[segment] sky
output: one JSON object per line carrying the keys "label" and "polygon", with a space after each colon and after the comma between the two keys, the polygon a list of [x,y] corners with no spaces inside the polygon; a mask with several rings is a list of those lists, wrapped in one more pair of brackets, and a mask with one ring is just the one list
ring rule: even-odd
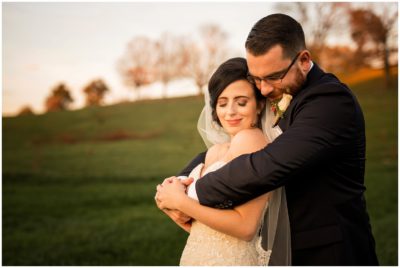
{"label": "sky", "polygon": [[[265,2],[222,2],[216,3],[204,2],[160,2],[82,3],[74,2],[64,3],[7,2],[2,4],[3,92],[3,115],[14,115],[25,105],[29,105],[36,113],[44,112],[44,101],[53,87],[62,81],[70,88],[74,102],[72,108],[80,108],[84,103],[82,88],[91,81],[97,78],[102,78],[111,90],[106,99],[106,103],[112,103],[125,99],[132,99],[136,96],[132,90],[124,85],[116,67],[117,60],[123,55],[127,43],[136,36],[144,35],[157,40],[165,31],[177,35],[196,35],[201,25],[212,23],[219,25],[228,35],[228,46],[237,52],[239,56],[245,56],[244,43],[250,29],[258,20],[274,11],[273,6]],[[190,79],[169,84],[169,96],[176,96],[184,94],[195,94],[196,90]],[[142,96],[157,97],[161,95],[161,87],[156,84],[142,90]]]}
{"label": "sky", "polygon": [[[194,36],[199,33],[199,28],[206,24],[217,24],[228,36],[227,45],[235,56],[245,56],[244,43],[251,28],[260,19],[272,13],[279,12],[275,4],[267,1],[245,2],[174,2],[163,1],[159,2],[88,2],[84,3],[74,2],[2,2],[2,115],[16,115],[24,105],[28,105],[37,113],[44,113],[44,102],[53,87],[62,82],[70,88],[74,102],[71,108],[78,109],[84,105],[83,87],[95,79],[101,78],[110,87],[110,93],[106,96],[105,103],[110,104],[125,100],[134,100],[136,95],[132,89],[124,85],[121,77],[116,68],[116,62],[124,53],[127,43],[135,37],[144,35],[156,40],[165,32],[177,35]],[[190,78],[169,83],[167,96],[176,96],[196,94],[197,90]],[[156,98],[161,96],[162,86],[158,83],[142,88],[141,97]],[[284,11],[296,19],[296,14]]]}

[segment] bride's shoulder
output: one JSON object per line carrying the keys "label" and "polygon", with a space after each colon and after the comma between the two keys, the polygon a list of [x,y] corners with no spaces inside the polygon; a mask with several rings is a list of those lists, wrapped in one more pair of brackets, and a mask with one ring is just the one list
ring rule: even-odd
{"label": "bride's shoulder", "polygon": [[223,143],[221,144],[215,144],[207,150],[206,158],[205,160],[206,166],[208,163],[212,163],[221,158],[221,155],[223,155],[228,151],[230,143]]}
{"label": "bride's shoulder", "polygon": [[267,143],[267,139],[260,128],[253,128],[251,129],[244,129],[240,131],[232,138],[231,142],[231,146],[237,144],[252,143],[256,142],[257,143]]}
{"label": "bride's shoulder", "polygon": [[208,149],[208,152],[214,153],[218,153],[219,152],[227,149],[228,148],[229,148],[230,143],[228,142],[226,143],[214,144],[213,146]]}
{"label": "bride's shoulder", "polygon": [[251,153],[259,150],[265,147],[269,142],[265,136],[259,128],[252,129],[245,129],[240,131],[233,137],[231,141],[230,152],[233,158],[243,154]]}

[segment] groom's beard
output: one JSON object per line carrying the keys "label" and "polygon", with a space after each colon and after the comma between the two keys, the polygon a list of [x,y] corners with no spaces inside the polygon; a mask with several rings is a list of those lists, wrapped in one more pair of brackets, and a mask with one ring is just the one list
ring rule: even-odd
{"label": "groom's beard", "polygon": [[306,79],[299,69],[296,69],[295,77],[293,83],[290,84],[281,88],[277,88],[271,92],[268,96],[265,97],[271,101],[276,100],[282,98],[282,93],[287,93],[292,95],[296,95],[298,91],[302,88],[305,83]]}
{"label": "groom's beard", "polygon": [[296,70],[295,78],[292,84],[288,86],[285,88],[286,92],[292,95],[296,95],[298,92],[303,86],[305,84],[306,78],[300,70],[301,69],[296,68],[295,70]]}

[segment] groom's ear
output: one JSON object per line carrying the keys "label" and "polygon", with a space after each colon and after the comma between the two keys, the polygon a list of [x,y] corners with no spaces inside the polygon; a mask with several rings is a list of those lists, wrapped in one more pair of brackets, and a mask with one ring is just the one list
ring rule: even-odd
{"label": "groom's ear", "polygon": [[311,63],[311,54],[308,50],[304,50],[300,56],[300,57],[299,61],[301,65],[301,69],[304,71],[308,71],[310,69]]}

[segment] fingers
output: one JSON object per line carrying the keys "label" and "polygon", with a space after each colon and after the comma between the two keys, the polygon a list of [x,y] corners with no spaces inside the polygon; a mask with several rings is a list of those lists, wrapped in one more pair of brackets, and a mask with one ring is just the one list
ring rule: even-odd
{"label": "fingers", "polygon": [[172,219],[175,223],[186,231],[190,233],[191,228],[192,224],[190,220],[190,219],[184,222],[182,221],[177,220],[176,214],[177,210],[163,210],[164,213]]}
{"label": "fingers", "polygon": [[187,223],[176,223],[187,232],[190,233],[192,224],[189,222]]}
{"label": "fingers", "polygon": [[160,194],[159,190],[163,189],[162,188],[162,186],[161,185],[157,185],[156,188],[157,189],[156,193],[154,197],[157,207],[161,210],[163,210],[163,206],[161,204]]}
{"label": "fingers", "polygon": [[157,190],[158,193],[162,188],[163,186],[159,184],[158,184],[156,188]]}
{"label": "fingers", "polygon": [[173,210],[169,212],[169,216],[176,222],[181,223],[186,223],[191,220],[191,219],[192,218],[185,214],[180,211],[177,210]]}
{"label": "fingers", "polygon": [[167,209],[169,208],[173,208],[172,202],[176,199],[171,199],[171,195],[174,197],[175,193],[179,193],[180,191],[185,192],[186,188],[186,186],[180,182],[182,181],[176,177],[169,177],[164,180],[162,184],[158,184],[156,187],[157,192],[156,193],[154,197],[157,207],[161,210]]}
{"label": "fingers", "polygon": [[192,218],[185,214],[181,212],[180,213],[180,221],[185,223],[189,222]]}
{"label": "fingers", "polygon": [[172,183],[173,179],[173,178],[177,178],[173,176],[171,177],[169,177],[165,179],[164,180],[162,184],[163,185],[170,183]]}
{"label": "fingers", "polygon": [[188,186],[192,183],[193,183],[194,179],[191,177],[181,180],[182,184],[183,184],[187,187]]}
{"label": "fingers", "polygon": [[157,205],[159,207],[161,201],[159,199],[158,192],[157,192],[154,198]]}

